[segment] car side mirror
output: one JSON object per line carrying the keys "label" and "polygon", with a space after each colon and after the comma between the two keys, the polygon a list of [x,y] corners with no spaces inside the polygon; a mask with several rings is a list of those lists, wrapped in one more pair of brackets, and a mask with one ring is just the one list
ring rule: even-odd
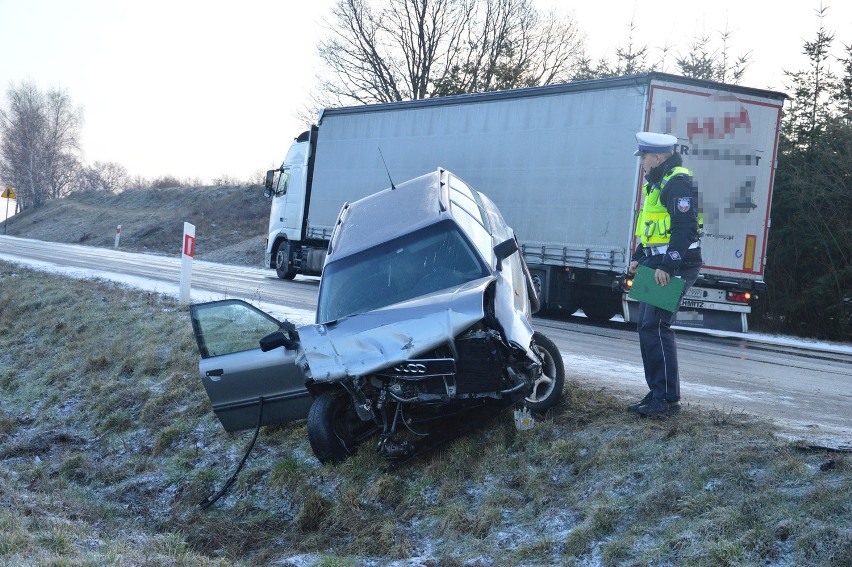
{"label": "car side mirror", "polygon": [[262,352],[267,352],[282,346],[290,350],[295,350],[298,344],[285,333],[281,331],[276,331],[260,339],[260,348]]}
{"label": "car side mirror", "polygon": [[263,193],[265,197],[271,197],[273,190],[273,186],[274,178],[276,170],[267,170],[266,175],[264,186],[264,193]]}
{"label": "car side mirror", "polygon": [[517,242],[514,238],[510,238],[498,244],[494,247],[494,251],[497,258],[497,269],[498,271],[502,269],[502,261],[509,257],[519,250]]}

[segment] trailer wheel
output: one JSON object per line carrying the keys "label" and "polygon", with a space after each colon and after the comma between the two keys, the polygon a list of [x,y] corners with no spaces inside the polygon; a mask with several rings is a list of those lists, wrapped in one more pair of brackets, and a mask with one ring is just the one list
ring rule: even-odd
{"label": "trailer wheel", "polygon": [[533,341],[536,351],[543,360],[542,375],[535,383],[532,391],[525,399],[525,403],[530,410],[538,413],[542,413],[555,406],[561,399],[565,378],[564,364],[559,350],[551,340],[540,332],[534,332]]}
{"label": "trailer wheel", "polygon": [[276,272],[278,277],[282,279],[289,280],[294,279],[297,274],[296,271],[289,267],[290,246],[288,242],[282,242],[278,247],[275,258]]}
{"label": "trailer wheel", "polygon": [[586,293],[582,299],[580,305],[587,318],[594,322],[599,323],[607,322],[620,311],[620,304],[621,294],[617,294],[607,290],[586,290]]}
{"label": "trailer wheel", "polygon": [[562,312],[566,315],[572,315],[580,308],[580,304],[578,300],[571,298],[565,304],[560,304],[558,308]]}

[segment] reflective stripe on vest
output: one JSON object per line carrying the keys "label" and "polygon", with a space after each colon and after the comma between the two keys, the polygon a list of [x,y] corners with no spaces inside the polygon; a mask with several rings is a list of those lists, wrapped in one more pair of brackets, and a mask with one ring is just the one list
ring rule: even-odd
{"label": "reflective stripe on vest", "polygon": [[644,202],[637,219],[635,234],[640,240],[643,246],[666,244],[669,242],[671,233],[671,217],[664,204],[660,202],[660,195],[666,184],[674,177],[681,175],[692,175],[690,170],[684,167],[679,166],[674,168],[662,178],[659,187],[646,182],[643,187],[643,192],[645,196]]}

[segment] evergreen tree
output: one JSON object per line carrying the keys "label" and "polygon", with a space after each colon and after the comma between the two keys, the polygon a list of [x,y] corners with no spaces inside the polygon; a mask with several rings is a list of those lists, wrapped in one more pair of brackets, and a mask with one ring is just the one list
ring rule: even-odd
{"label": "evergreen tree", "polygon": [[772,210],[772,225],[768,246],[767,279],[768,291],[759,306],[761,324],[775,330],[828,339],[847,340],[852,331],[852,226],[849,222],[852,212],[852,127],[849,116],[852,69],[847,61],[843,78],[839,81],[830,69],[830,48],[835,35],[824,27],[826,8],[818,10],[820,24],[815,40],[804,43],[804,53],[808,58],[810,67],[801,71],[784,73],[791,81],[792,99],[784,118]]}

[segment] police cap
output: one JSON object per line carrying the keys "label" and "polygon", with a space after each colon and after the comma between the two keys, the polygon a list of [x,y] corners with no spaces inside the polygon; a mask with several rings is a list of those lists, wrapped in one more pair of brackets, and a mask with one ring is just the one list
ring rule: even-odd
{"label": "police cap", "polygon": [[639,156],[645,153],[665,153],[672,152],[677,142],[677,138],[671,134],[667,134],[650,132],[638,132],[636,136],[638,147],[633,156]]}

